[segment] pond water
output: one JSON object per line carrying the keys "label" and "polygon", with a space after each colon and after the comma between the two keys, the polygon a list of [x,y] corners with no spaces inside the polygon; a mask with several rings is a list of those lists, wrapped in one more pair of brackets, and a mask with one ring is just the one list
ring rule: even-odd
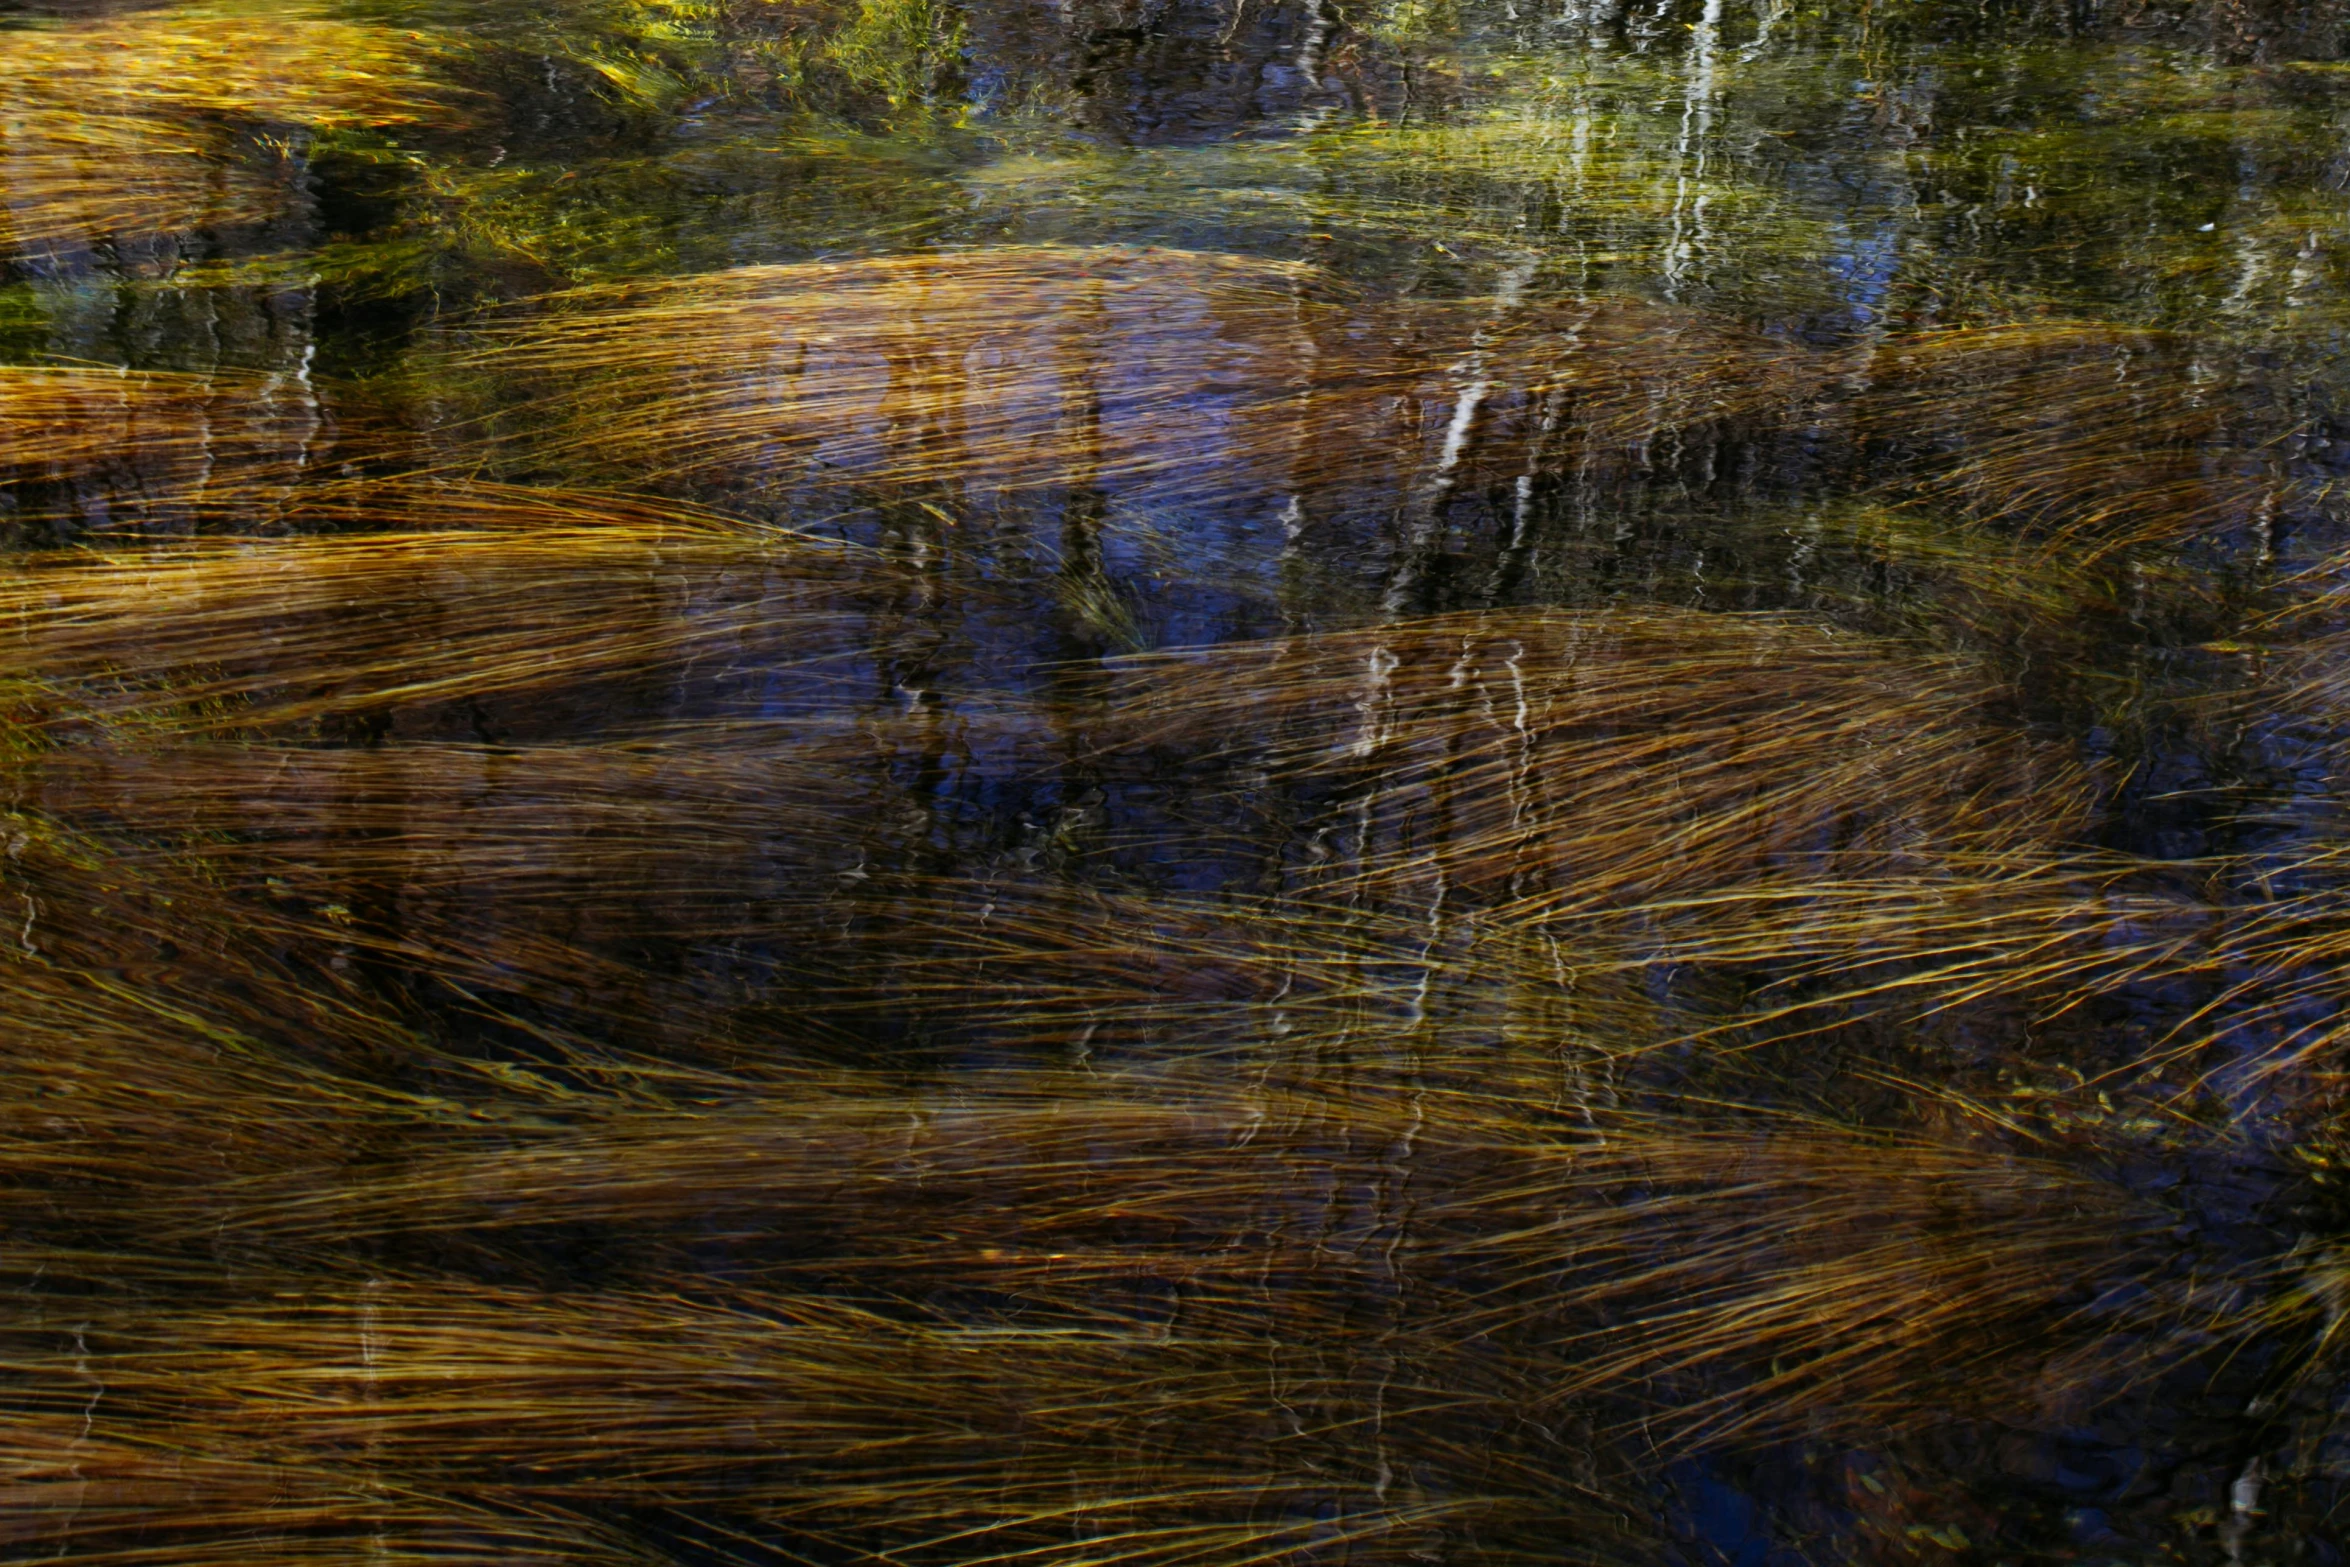
{"label": "pond water", "polygon": [[2349,9],[2266,0],[1804,6],[1772,0],[387,0],[204,7],[0,4],[0,1402],[0,1555],[113,1563],[1484,1564],[2342,1563],[2350,1530],[2350,1208],[2341,1187],[2350,949]]}

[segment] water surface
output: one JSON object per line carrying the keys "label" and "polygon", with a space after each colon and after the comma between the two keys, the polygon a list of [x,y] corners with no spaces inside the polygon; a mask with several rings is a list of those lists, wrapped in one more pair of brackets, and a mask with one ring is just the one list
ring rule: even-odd
{"label": "water surface", "polygon": [[2324,6],[1569,6],[1404,0],[350,2],[302,8],[20,4],[0,13],[0,726],[5,1390],[0,1539],[24,1559],[134,1562],[1263,1563],[2340,1563],[2349,1256],[2338,1176],[2345,983],[2343,221],[2350,199],[2350,18]]}

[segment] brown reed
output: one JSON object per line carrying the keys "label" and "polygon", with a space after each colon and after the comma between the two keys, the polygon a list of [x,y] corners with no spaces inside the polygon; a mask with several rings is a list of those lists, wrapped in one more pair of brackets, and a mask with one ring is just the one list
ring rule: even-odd
{"label": "brown reed", "polygon": [[254,533],[285,524],[304,482],[337,477],[343,464],[388,456],[388,440],[363,413],[356,420],[335,394],[301,378],[224,372],[200,375],[74,367],[0,367],[0,482],[10,493],[17,527],[44,525],[73,532],[208,527]]}
{"label": "brown reed", "polygon": [[84,21],[16,30],[0,78],[9,92],[79,107],[330,127],[358,124],[412,124],[448,111],[450,97],[425,68],[430,57],[422,34],[306,14],[298,9],[223,10],[189,7],[131,12]]}
{"label": "brown reed", "polygon": [[[260,1559],[360,1559],[381,1540],[556,1560],[632,1560],[611,1520],[674,1517],[806,1550],[953,1562],[989,1557],[1151,1562],[1538,1554],[1566,1519],[1593,1561],[1642,1556],[1610,1501],[1669,1445],[1804,1429],[1876,1442],[2173,1364],[2205,1340],[2215,1311],[2168,1286],[2174,1246],[2161,1210],[1921,1101],[1861,1125],[1633,1083],[1599,1051],[1532,1018],[1513,1043],[1446,1039],[1395,984],[1359,971],[1433,960],[1413,928],[1293,906],[1278,923],[1069,911],[1062,937],[1129,954],[1089,979],[1088,1009],[1167,1014],[1166,1043],[1087,1064],[932,1077],[794,1061],[787,1026],[728,1066],[618,1062],[599,1042],[540,1026],[528,1060],[462,1059],[381,1014],[322,954],[398,955],[331,916],[251,918],[252,901],[28,820],[7,888],[39,906],[7,1007],[25,1009],[15,1079],[43,1089],[1,1150],[47,1282],[13,1352],[27,1434],[59,1430],[107,1389],[46,1473],[84,1451],[125,1478],[103,1505],[41,1525],[98,1552],[154,1531],[206,1550],[222,1518]],[[1305,971],[1294,1002],[1266,971],[1244,999],[1259,1018],[1288,1004],[1286,1027],[1187,1066],[1185,978],[1222,942],[1225,965]],[[994,961],[951,977],[966,1004],[1053,1026],[1068,997],[1013,963],[1054,926],[1014,903]],[[103,983],[168,899],[196,954],[151,955],[135,989]],[[564,1237],[600,1236],[603,1283],[535,1289],[464,1282],[465,1273],[569,1279]],[[162,1487],[117,1452],[174,1454],[178,1483]],[[1353,997],[1312,1005],[1312,964],[1328,976]],[[268,1508],[238,1489],[261,1472],[283,1476]]]}
{"label": "brown reed", "polygon": [[[2056,1016],[2129,979],[2194,966],[2203,910],[2068,846],[2095,800],[2094,779],[1998,719],[1999,688],[1964,664],[1782,618],[1639,612],[1468,616],[1129,661],[1106,714],[1050,713],[976,689],[917,712],[840,707],[846,689],[892,656],[887,574],[866,557],[658,507],[582,529],[559,496],[470,494],[504,530],[203,545],[29,568],[17,593],[20,722],[45,739],[19,765],[18,798],[159,862],[198,866],[221,887],[362,912],[340,939],[484,994],[598,1004],[681,1051],[772,1029],[769,1005],[714,979],[748,961],[847,1043],[889,1017],[1011,1050],[1119,1049],[1189,1030],[1195,1049],[1250,1049],[1267,1003],[1400,1019],[1435,994],[1506,1031],[1524,1017],[1566,1018],[1610,1054],[1644,1052],[1696,1033],[1819,1026],[1836,1016],[2028,1005]],[[1172,791],[1173,820],[1109,825],[1086,856],[1173,853],[1225,864],[1250,896],[1218,903],[1055,888],[1027,872],[975,880],[923,867],[983,843],[916,779],[950,751],[1039,766],[1075,732],[1093,770]],[[1660,963],[1745,974],[1738,1005],[1662,1008],[1642,990]],[[729,671],[755,669],[761,716],[727,716]],[[643,943],[699,954],[685,975],[654,981]],[[969,1000],[1016,973],[1028,1004],[1009,1014]],[[170,583],[175,622],[160,635],[147,610],[156,583]],[[657,666],[673,673],[640,704],[628,684]],[[680,699],[720,716],[679,723]]]}
{"label": "brown reed", "polygon": [[537,450],[700,482],[849,480],[984,494],[1011,488],[1071,488],[1336,515],[1381,504],[1409,514],[1492,485],[1550,473],[1648,470],[1662,447],[1722,430],[1801,427],[1839,406],[1868,463],[1896,473],[1886,492],[2026,533],[2049,561],[2080,571],[2110,555],[2271,518],[2283,492],[2261,449],[2265,425],[2234,388],[2205,385],[2187,344],[2157,333],[2075,322],[1916,333],[1833,353],[1801,350],[1694,312],[1619,298],[1506,297],[1436,304],[1349,296],[1307,268],[1185,252],[1003,246],[971,252],[763,268],[552,295],[531,319],[495,330],[474,363],[565,387],[515,416],[514,435]]}
{"label": "brown reed", "polygon": [[[567,1061],[483,1078],[493,1098],[532,1093],[553,1118],[483,1118],[480,1107],[375,1091],[289,1051],[236,1050],[276,1091],[241,1097],[211,1028],[214,1075],[108,1071],[112,1050],[155,1051],[135,995],[60,1016],[48,984],[10,1001],[85,1038],[83,1087],[41,1037],[24,1041],[21,1076],[69,1105],[0,1148],[13,1176],[58,1190],[54,1154],[118,1147],[100,1207],[28,1208],[32,1229],[119,1235],[109,1256],[47,1254],[53,1310],[13,1334],[22,1409],[56,1425],[85,1410],[77,1451],[127,1477],[104,1506],[46,1523],[90,1544],[140,1529],[209,1534],[208,1515],[333,1560],[323,1510],[342,1504],[369,1537],[488,1539],[562,1559],[612,1559],[585,1523],[615,1506],[662,1508],[915,1560],[1054,1554],[1072,1526],[1110,1561],[1315,1553],[1332,1513],[1368,1560],[1584,1517],[1603,1541],[1618,1424],[1680,1441],[1794,1427],[1885,1434],[1993,1407],[2045,1383],[2058,1350],[2087,1384],[2181,1353],[2164,1326],[2192,1301],[2143,1304],[2130,1337],[2079,1304],[2081,1283],[2160,1277],[2160,1217],[2093,1179],[1945,1133],[1862,1131],[1705,1100],[1621,1104],[1554,1050],[1437,1052],[1397,1039],[1299,1041],[1288,1066],[1250,1081],[1175,1066],[979,1075],[912,1090],[887,1075],[764,1069],[673,1084],[545,1097]],[[537,1233],[606,1235],[626,1262],[603,1289],[557,1295],[402,1277],[424,1257],[526,1269]],[[88,1119],[127,1099],[166,1115],[213,1161],[175,1162]],[[28,953],[19,971],[86,983],[113,935]],[[59,901],[133,878],[83,849],[84,873],[41,882]],[[147,1271],[171,1294],[71,1293],[75,1279],[137,1279]],[[167,1488],[110,1451],[183,1453]],[[691,1282],[712,1247],[758,1287]],[[271,1508],[239,1503],[241,1475],[283,1475]],[[319,983],[298,977],[244,995],[281,1010]],[[1591,1480],[1561,1482],[1558,1430],[1572,1431]],[[12,857],[32,876],[72,844],[50,837]],[[347,1049],[354,1031],[312,1010],[312,1039]],[[302,1271],[203,1277],[240,1256]]]}
{"label": "brown reed", "polygon": [[1326,868],[1300,869],[1330,897],[1377,885],[1418,897],[1462,897],[1534,917],[1760,883],[1913,875],[1948,857],[2054,847],[2078,827],[2094,795],[2078,768],[1997,724],[1998,688],[1964,665],[1786,618],[1628,609],[1620,612],[1475,614],[1130,660],[1122,720],[1138,743],[1194,755],[1215,749],[1327,781],[1332,800]]}
{"label": "brown reed", "polygon": [[[1820,353],[1678,307],[1521,290],[1448,303],[1361,296],[1306,268],[1184,252],[1027,247],[743,270],[574,291],[486,324],[464,362],[513,395],[423,474],[390,442],[361,452],[306,385],[74,371],[0,371],[0,473],[39,518],[235,529],[246,536],[15,559],[0,578],[0,1062],[13,1086],[0,1108],[0,1552],[111,1562],[1387,1563],[1686,1560],[1646,1518],[1672,1458],[1797,1438],[1887,1453],[2074,1423],[2075,1406],[2288,1331],[2329,1353],[2345,1286],[2337,1256],[2245,1263],[2111,1169],[2144,1149],[2115,1132],[2066,1140],[1978,1093],[1990,1074],[2101,1041],[2077,1015],[2143,978],[2205,985],[2164,1051],[2274,1039],[2268,1070],[2332,1065],[2341,1041],[2338,841],[2276,857],[2287,885],[2233,909],[2088,849],[2107,779],[2015,715],[2014,691],[1981,663],[1786,615],[1508,610],[1353,627],[1008,677],[973,620],[1003,607],[886,558],[672,501],[451,479],[476,467],[714,495],[774,489],[956,513],[1041,493],[1081,520],[1128,500],[1372,521],[1390,540],[1388,605],[1407,606],[1455,504],[1557,478],[1663,481],[1714,437],[1851,431],[1888,553],[2039,623],[2096,594],[2095,571],[2270,516],[2279,495],[2243,400],[2163,335],[2067,324],[1928,334]],[[176,14],[9,35],[0,245],[21,249],[256,220],[287,200],[303,134],[449,115],[427,42],[353,25]],[[2337,647],[2313,640],[2293,699],[2338,706]],[[1063,594],[1101,627],[1121,608],[1098,564]],[[1656,206],[1655,182],[1618,181],[1618,215]]]}
{"label": "brown reed", "polygon": [[[1559,1084],[1540,1064],[1487,1057],[1351,1090],[1313,1081],[1240,1090],[1157,1071],[1118,1078],[980,1077],[938,1094],[787,1091],[689,1115],[624,1115],[519,1148],[415,1160],[379,1180],[288,1180],[150,1198],[149,1232],[161,1239],[192,1218],[229,1244],[300,1255],[404,1235],[448,1258],[476,1245],[527,1255],[535,1231],[625,1236],[631,1272],[657,1282],[688,1264],[666,1235],[726,1249],[778,1289],[852,1278],[878,1302],[995,1298],[1049,1358],[1029,1371],[993,1352],[973,1370],[1040,1381],[1018,1394],[993,1381],[982,1397],[1005,1414],[1044,1406],[1120,1422],[1119,1371],[1083,1369],[1089,1340],[1143,1377],[1200,1389],[1168,1400],[1262,1418],[1243,1370],[1231,1392],[1209,1392],[1238,1366],[1350,1318],[1386,1322],[1382,1345],[1334,1346],[1341,1363],[1407,1365],[1434,1410],[1504,1399],[1528,1418],[1631,1419],[1684,1441],[1827,1422],[1857,1436],[1990,1411],[2069,1357],[2080,1382],[2183,1353],[2163,1325],[2193,1299],[2142,1300],[2130,1322],[2152,1338],[2111,1340],[2118,1319],[2093,1299],[2118,1282],[2159,1280],[2168,1259],[2159,1216],[2060,1166],[1942,1139],[1852,1132],[1778,1116],[1727,1127],[1720,1104],[1658,1114],[1585,1102],[1545,1115]],[[565,1407],[554,1387],[593,1374],[580,1328],[553,1342],[528,1334],[486,1357],[481,1374],[543,1358],[555,1383],[505,1416],[443,1417],[450,1375],[422,1375],[421,1437],[468,1427],[540,1473],[615,1459],[615,1436],[733,1468],[686,1436],[701,1397],[761,1403],[755,1354],[731,1354],[732,1379],[674,1377],[688,1403],[630,1398],[601,1420]],[[936,1403],[878,1382],[837,1346],[803,1368],[787,1338],[779,1372],[844,1380],[781,1400],[852,1424],[854,1452]],[[614,1360],[621,1379],[660,1358],[643,1344]],[[986,1440],[938,1459],[950,1469],[986,1462]],[[446,1446],[407,1461],[483,1466]],[[751,1304],[749,1328],[773,1328],[778,1309]],[[786,1450],[820,1462],[827,1445],[799,1439]],[[1111,1438],[1098,1428],[1072,1432],[1072,1450]],[[855,1330],[870,1351],[890,1336],[872,1323]]]}
{"label": "brown reed", "polygon": [[[971,691],[921,713],[840,710],[845,685],[890,656],[885,574],[867,559],[723,521],[620,516],[584,531],[555,508],[545,529],[211,544],[27,569],[16,592],[20,720],[48,739],[23,761],[19,798],[240,887],[377,912],[351,935],[468,983],[644,999],[676,1044],[731,1023],[617,956],[650,939],[708,953],[813,941],[839,971],[824,1016],[955,1015],[975,976],[1010,968],[1033,988],[1020,1031],[1061,1039],[1105,984],[1113,997],[1180,952],[1195,1026],[1226,1040],[1267,995],[1388,1006],[1397,982],[1363,978],[1402,951],[1420,974],[1497,963],[1535,993],[1577,973],[1593,1032],[1639,1050],[1701,1025],[1615,992],[1659,962],[1708,962],[1766,973],[1799,1011],[1818,992],[1930,1009],[2035,994],[2060,1011],[2104,983],[2183,962],[2195,909],[2116,887],[2119,874],[2066,848],[2095,798],[2092,779],[1999,723],[1996,687],[1965,666],[1780,618],[1651,613],[1474,615],[1129,662],[1113,709],[1089,720]],[[1226,906],[1055,892],[1025,876],[978,884],[916,868],[957,842],[951,820],[905,769],[944,747],[1044,761],[1048,726],[1077,722],[1094,769],[1176,788],[1187,854],[1225,862],[1257,896]],[[755,668],[762,716],[726,717],[728,670]],[[709,691],[668,683],[634,706],[628,684],[661,666]],[[1117,855],[1124,833],[1164,834],[1173,824],[1113,828],[1090,853]],[[168,635],[149,624],[159,582],[176,607]],[[837,916],[860,931],[848,944],[806,933]],[[473,497],[511,524],[523,495]],[[722,716],[679,724],[681,695]],[[392,747],[316,750],[312,734]]]}
{"label": "brown reed", "polygon": [[1095,487],[1225,503],[1289,496],[1307,505],[1431,485],[1443,490],[1560,466],[1588,449],[1633,453],[1666,432],[1798,402],[1820,386],[1826,362],[1689,314],[1621,299],[1523,309],[1515,302],[1424,305],[1356,300],[1307,267],[1193,252],[1034,246],[773,267],[577,291],[543,300],[533,316],[493,331],[473,363],[560,386],[514,417],[532,449],[674,477],[739,483],[777,473],[964,491]]}
{"label": "brown reed", "polygon": [[2040,539],[2049,558],[2079,569],[2116,552],[2166,545],[2229,529],[2258,528],[2274,517],[2285,487],[2262,446],[2275,431],[2243,399],[2240,388],[2215,383],[2190,338],[2085,322],[2044,322],[1936,332],[1898,338],[1864,351],[1853,372],[1863,389],[1853,408],[1856,434],[1900,454],[1924,497]]}
{"label": "brown reed", "polygon": [[267,141],[271,133],[448,122],[458,97],[433,75],[434,50],[421,34],[292,12],[213,11],[200,8],[126,14],[11,30],[0,64],[0,107],[9,118],[9,152],[0,180],[0,251],[21,252],[261,222],[299,199],[299,165]]}
{"label": "brown reed", "polygon": [[[283,730],[338,720],[395,723],[398,713],[562,689],[573,701],[592,702],[596,683],[626,682],[697,660],[725,662],[782,631],[803,638],[848,624],[856,586],[846,555],[679,508],[640,508],[583,528],[576,501],[473,493],[457,502],[452,521],[502,520],[504,528],[159,544],[95,558],[24,556],[0,588],[0,613],[14,647],[20,723],[55,734],[94,722],[170,733]],[[850,658],[859,648],[841,642],[796,656],[803,667]],[[155,625],[156,602],[173,604],[171,621]]]}

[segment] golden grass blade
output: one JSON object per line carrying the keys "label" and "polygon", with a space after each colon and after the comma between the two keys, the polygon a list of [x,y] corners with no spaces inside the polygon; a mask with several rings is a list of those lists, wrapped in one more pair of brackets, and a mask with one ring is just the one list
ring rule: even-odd
{"label": "golden grass blade", "polygon": [[0,73],[0,91],[75,108],[206,116],[269,123],[319,126],[413,124],[428,114],[442,120],[451,106],[451,95],[430,73],[422,34],[281,9],[216,10],[197,7],[142,11],[14,31]]}
{"label": "golden grass blade", "polygon": [[[2080,1387],[2172,1362],[2205,1341],[2213,1311],[2160,1285],[2178,1272],[2166,1213],[2096,1178],[1937,1129],[1923,1104],[1914,1129],[1856,1128],[1691,1094],[1618,1095],[1551,1038],[1451,1046],[1422,1026],[1299,1008],[1284,1060],[1237,1082],[1227,1062],[962,1075],[911,1089],[898,1072],[797,1072],[785,1061],[699,1078],[682,1104],[645,1077],[630,1091],[538,1095],[545,1119],[446,1114],[280,1048],[235,1052],[155,1006],[57,1009],[55,984],[22,996],[30,1014],[84,1042],[26,1036],[20,1079],[59,1081],[57,1059],[89,1068],[88,1112],[177,1105],[186,1158],[137,1129],[49,1115],[0,1151],[17,1183],[55,1191],[43,1163],[115,1151],[94,1196],[45,1217],[186,1274],[223,1255],[300,1260],[310,1280],[267,1302],[227,1280],[219,1304],[162,1304],[143,1294],[77,1307],[79,1327],[22,1334],[12,1360],[36,1404],[70,1413],[104,1377],[106,1442],[199,1442],[195,1483],[121,1515],[172,1529],[259,1465],[321,1490],[417,1499],[418,1516],[539,1520],[562,1542],[574,1508],[660,1505],[909,1560],[1058,1559],[1073,1524],[1110,1559],[1149,1562],[1315,1553],[1337,1537],[1373,1561],[1591,1506],[1556,1480],[1558,1426],[1583,1433],[1603,1496],[1622,1429],[1683,1445],[1802,1429],[1868,1440],[2011,1410],[2055,1373]],[[580,1234],[604,1237],[612,1287],[564,1295],[399,1279],[423,1260],[528,1276]],[[121,898],[124,871],[34,844],[10,862],[51,900]],[[96,928],[27,971],[83,982],[118,938]],[[196,1030],[180,1068],[142,1014]],[[978,998],[1011,1009],[1054,1002],[1016,980]],[[308,981],[247,992],[266,1014],[318,989]],[[335,1130],[374,1137],[372,1164],[331,1153]],[[701,1283],[713,1252],[757,1290]],[[1141,970],[1120,983],[1144,1007],[1162,990]],[[86,1254],[62,1274],[139,1268]],[[1317,947],[1311,920],[1292,914],[1296,948]]]}
{"label": "golden grass blade", "polygon": [[[1760,1115],[1739,1131],[1721,1125],[1722,1106],[1586,1113],[1568,1134],[1524,1100],[1522,1067],[1474,1077],[1459,1061],[1444,1087],[1232,1089],[1173,1077],[976,1080],[948,1098],[757,1098],[690,1117],[635,1117],[524,1149],[425,1161],[386,1181],[283,1196],[249,1185],[212,1219],[243,1245],[348,1246],[367,1234],[514,1248],[586,1225],[634,1238],[655,1276],[677,1264],[660,1238],[681,1226],[754,1257],[778,1280],[853,1276],[895,1298],[981,1291],[1071,1335],[1207,1355],[1184,1375],[1310,1334],[1315,1316],[1374,1310],[1410,1280],[1394,1331],[1427,1389],[1479,1400],[1503,1395],[1468,1369],[1482,1353],[1536,1405],[1617,1404],[1700,1437],[1833,1418],[1880,1432],[1972,1412],[2030,1382],[2057,1351],[2086,1356],[2115,1326],[2111,1309],[2078,1305],[2082,1280],[2153,1281],[2171,1265],[2162,1215],[2059,1165],[1915,1135],[1893,1139]],[[2149,1339],[2118,1346],[2101,1371],[2186,1352],[2165,1326],[2179,1303],[2147,1298],[2131,1309]],[[1071,1383],[1072,1409],[1101,1396]]]}
{"label": "golden grass blade", "polygon": [[382,435],[345,429],[348,416],[314,386],[285,378],[226,373],[199,375],[62,367],[0,367],[0,482],[14,503],[13,527],[72,531],[135,528],[172,531],[225,525],[244,532],[262,532],[294,511],[302,484],[335,472],[338,464],[381,454]]}

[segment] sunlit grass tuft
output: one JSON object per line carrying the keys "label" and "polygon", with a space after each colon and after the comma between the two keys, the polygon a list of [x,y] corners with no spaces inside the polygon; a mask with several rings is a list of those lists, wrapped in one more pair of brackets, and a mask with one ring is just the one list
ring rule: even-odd
{"label": "sunlit grass tuft", "polygon": [[0,250],[26,252],[260,222],[300,201],[301,166],[282,137],[343,129],[445,123],[457,108],[457,96],[434,76],[432,46],[418,33],[291,12],[166,10],[11,29],[0,61],[0,111],[7,115],[7,157],[0,173]]}

